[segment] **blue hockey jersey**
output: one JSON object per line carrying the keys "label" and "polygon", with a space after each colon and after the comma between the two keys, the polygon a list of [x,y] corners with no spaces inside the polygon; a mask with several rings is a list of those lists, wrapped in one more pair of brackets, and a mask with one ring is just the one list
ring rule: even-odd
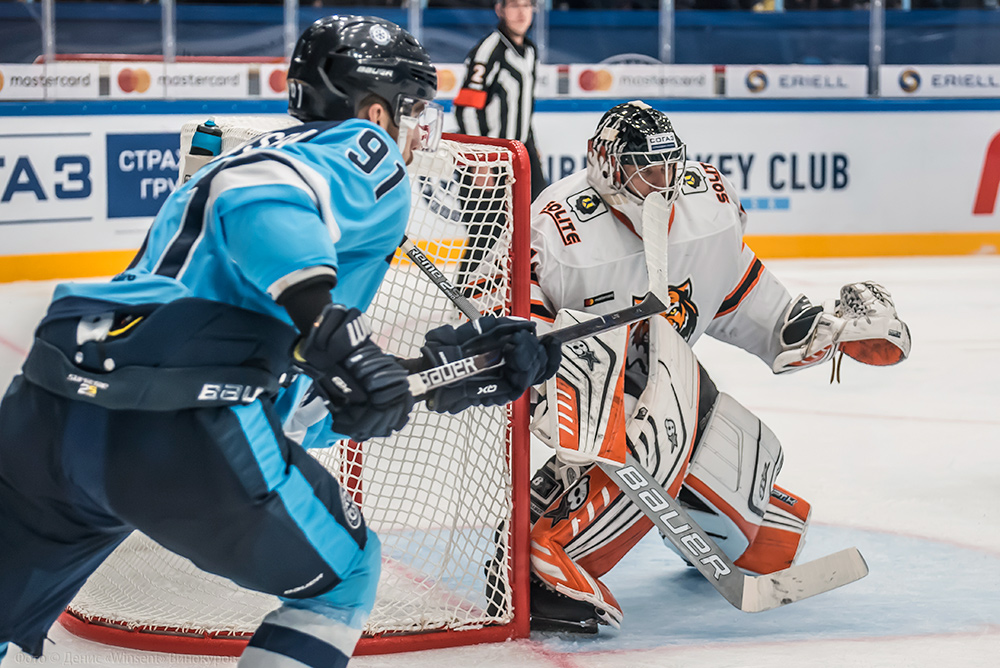
{"label": "blue hockey jersey", "polygon": [[61,284],[54,298],[75,295],[129,304],[167,302],[182,297],[199,297],[257,311],[291,323],[283,308],[274,303],[284,291],[303,281],[325,274],[336,276],[337,284],[331,293],[334,302],[366,311],[388,268],[388,262],[404,233],[409,210],[410,185],[401,153],[386,131],[367,121],[354,119],[342,122],[304,124],[263,135],[243,147],[208,164],[169,197],[153,223],[142,247],[129,269],[105,284]]}

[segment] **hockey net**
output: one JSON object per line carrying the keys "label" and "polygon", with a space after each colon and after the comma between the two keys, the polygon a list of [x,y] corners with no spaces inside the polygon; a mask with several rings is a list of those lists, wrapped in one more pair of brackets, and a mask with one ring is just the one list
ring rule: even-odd
{"label": "hockey net", "polygon": [[[527,411],[524,398],[506,407],[470,409],[456,416],[436,414],[418,403],[406,428],[392,437],[362,443],[340,441],[310,452],[351,492],[382,542],[382,572],[375,605],[356,653],[382,653],[502,640],[528,634],[527,604],[528,460]],[[523,146],[513,142],[447,135],[437,153],[418,155],[409,167],[413,204],[407,234],[482,311],[527,316],[529,175]],[[61,618],[63,625],[77,634],[106,644],[177,653],[238,655],[263,616],[279,604],[278,599],[240,588],[226,579],[208,574],[137,532],[128,538],[89,580]],[[368,313],[378,344],[395,355],[415,357],[429,328],[463,321],[457,310],[415,266],[398,252]],[[223,151],[255,134],[288,125],[287,117],[216,120],[223,129]],[[194,124],[187,124],[181,146],[189,145]]]}

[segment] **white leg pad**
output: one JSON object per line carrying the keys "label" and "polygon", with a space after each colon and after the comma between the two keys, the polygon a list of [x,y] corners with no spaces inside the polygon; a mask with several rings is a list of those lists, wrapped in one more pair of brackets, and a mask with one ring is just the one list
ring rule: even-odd
{"label": "white leg pad", "polygon": [[726,393],[720,393],[704,433],[690,463],[684,486],[707,506],[709,510],[690,509],[695,520],[712,535],[730,558],[736,559],[743,553],[755,536],[767,509],[774,481],[782,465],[783,457],[781,446],[772,431],[747,409]]}

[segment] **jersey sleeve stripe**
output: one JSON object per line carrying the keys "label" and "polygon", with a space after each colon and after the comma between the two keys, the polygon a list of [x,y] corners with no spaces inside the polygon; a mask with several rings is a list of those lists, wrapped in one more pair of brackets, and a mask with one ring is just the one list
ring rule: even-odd
{"label": "jersey sleeve stripe", "polygon": [[471,107],[477,109],[483,109],[486,103],[487,95],[486,91],[479,91],[466,88],[462,88],[454,99],[453,104],[456,106],[462,106]]}
{"label": "jersey sleeve stripe", "polygon": [[753,262],[744,275],[737,288],[730,293],[723,301],[717,313],[714,317],[718,318],[733,312],[757,284],[760,278],[764,266],[758,258],[754,258]]}
{"label": "jersey sleeve stripe", "polygon": [[542,302],[535,300],[531,300],[530,307],[530,314],[533,319],[538,319],[550,323],[554,322],[554,316],[545,306]]}
{"label": "jersey sleeve stripe", "polygon": [[332,276],[336,282],[337,276],[336,268],[324,265],[320,265],[297,270],[279,279],[270,285],[267,289],[268,294],[277,302],[283,293],[291,287],[320,276]]}

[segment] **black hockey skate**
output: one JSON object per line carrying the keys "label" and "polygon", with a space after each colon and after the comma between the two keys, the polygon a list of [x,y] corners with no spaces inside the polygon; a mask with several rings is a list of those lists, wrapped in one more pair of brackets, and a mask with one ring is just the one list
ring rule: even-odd
{"label": "black hockey skate", "polygon": [[530,608],[531,614],[530,625],[531,631],[566,632],[584,634],[598,634],[599,619],[594,605],[572,599],[546,587],[533,576],[530,583]]}

